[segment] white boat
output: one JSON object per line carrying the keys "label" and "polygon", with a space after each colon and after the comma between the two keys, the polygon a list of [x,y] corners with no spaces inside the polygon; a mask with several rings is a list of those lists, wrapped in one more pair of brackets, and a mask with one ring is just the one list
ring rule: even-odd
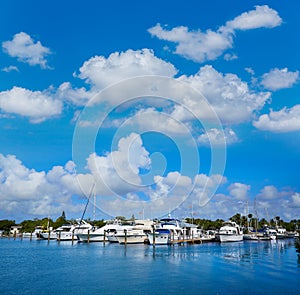
{"label": "white boat", "polygon": [[276,240],[277,238],[277,232],[276,230],[271,228],[267,228],[265,231],[265,232],[264,236],[269,238],[271,240]]}
{"label": "white boat", "polygon": [[74,234],[74,230],[75,226],[76,225],[66,224],[56,229],[56,239],[59,241],[65,241],[72,240],[77,240],[77,238]]}
{"label": "white boat", "polygon": [[144,230],[145,229],[133,227],[132,228],[124,229],[124,232],[118,231],[115,235],[116,238],[120,244],[136,244],[145,243],[148,237]]}
{"label": "white boat", "polygon": [[[160,220],[160,221],[155,227],[155,244],[168,244],[172,242],[170,241],[177,240],[184,237],[184,230],[182,226],[182,222],[179,220],[174,218],[168,217],[170,218],[165,218]],[[153,230],[147,233],[150,245],[151,243],[152,245],[154,241],[153,236]]]}
{"label": "white boat", "polygon": [[46,230],[48,231],[43,231],[39,233],[38,234],[38,238],[46,240],[48,239],[49,240],[56,240],[57,238],[56,231],[54,230]]}
{"label": "white boat", "polygon": [[94,227],[92,225],[83,220],[77,220],[77,224],[65,225],[64,225],[60,227],[56,230],[57,240],[60,241],[67,241],[78,240],[77,235],[82,232],[85,232],[86,230],[90,230]]}
{"label": "white boat", "polygon": [[221,242],[233,242],[242,241],[243,239],[243,233],[239,225],[232,221],[226,221],[228,222],[224,222],[218,233],[216,234],[216,238]]}
{"label": "white boat", "polygon": [[155,229],[154,235],[153,232],[151,232],[147,233],[147,235],[150,245],[153,245],[155,242],[155,245],[165,245],[170,244],[171,240],[171,232],[169,229],[157,228],[159,229]]}
{"label": "white boat", "polygon": [[286,229],[280,226],[277,226],[276,229],[277,232],[276,237],[278,239],[283,239],[287,237],[287,234]]}
{"label": "white boat", "polygon": [[149,220],[135,220],[132,224],[131,226],[122,226],[114,235],[114,236],[120,244],[133,244],[144,243],[148,242],[148,238],[147,234],[152,231],[152,227],[154,223],[153,221]]}
{"label": "white boat", "polygon": [[113,234],[117,232],[117,230],[121,229],[122,228],[122,224],[120,220],[115,220],[113,221],[107,223],[107,224],[100,228],[92,228],[84,230],[77,232],[77,237],[79,241],[84,242],[98,242],[109,241],[109,235],[113,236]]}
{"label": "white boat", "polygon": [[249,234],[244,234],[243,237],[244,240],[258,241],[259,239],[259,237],[254,233],[247,233]]}
{"label": "white boat", "polygon": [[22,233],[22,237],[25,238],[37,239],[39,237],[39,233],[42,232],[42,226],[37,226],[33,232],[24,232]]}

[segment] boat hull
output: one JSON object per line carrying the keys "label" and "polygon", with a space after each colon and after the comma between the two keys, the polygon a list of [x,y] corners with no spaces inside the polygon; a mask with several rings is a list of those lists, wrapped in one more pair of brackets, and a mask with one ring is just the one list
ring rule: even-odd
{"label": "boat hull", "polygon": [[219,241],[222,242],[236,242],[243,241],[243,236],[242,234],[238,235],[231,234],[233,235],[225,234],[219,234],[218,237]]}
{"label": "boat hull", "polygon": [[77,234],[77,237],[80,242],[101,242],[108,241],[107,237],[104,237],[104,234],[97,234],[91,233],[89,234],[85,233],[80,233],[82,234]]}
{"label": "boat hull", "polygon": [[147,235],[145,234],[143,235],[127,235],[125,238],[125,235],[117,235],[115,236],[119,243],[120,244],[144,244],[147,239]]}
{"label": "boat hull", "polygon": [[170,244],[170,234],[168,233],[155,233],[155,235],[152,234],[154,233],[148,233],[147,235],[150,245],[153,245],[154,243],[154,235],[155,237],[155,245],[165,245]]}

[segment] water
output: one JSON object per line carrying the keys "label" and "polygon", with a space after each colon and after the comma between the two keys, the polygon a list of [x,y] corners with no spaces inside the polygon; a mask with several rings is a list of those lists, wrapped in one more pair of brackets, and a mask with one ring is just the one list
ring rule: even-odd
{"label": "water", "polygon": [[300,265],[298,261],[293,240],[255,242],[255,241],[222,244],[214,243],[198,245],[170,246],[157,246],[154,251],[153,246],[143,245],[130,245],[124,246],[116,244],[102,243],[81,244],[68,242],[44,241],[14,240],[0,239],[0,294],[299,294]]}

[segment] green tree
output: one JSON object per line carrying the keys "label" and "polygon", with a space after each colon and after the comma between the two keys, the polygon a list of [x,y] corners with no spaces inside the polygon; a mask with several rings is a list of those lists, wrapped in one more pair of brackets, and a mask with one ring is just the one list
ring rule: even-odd
{"label": "green tree", "polygon": [[54,228],[62,227],[61,226],[67,223],[67,221],[65,217],[64,210],[63,213],[60,217],[58,217],[54,223],[53,227],[54,225]]}
{"label": "green tree", "polygon": [[12,226],[16,225],[15,220],[10,220],[4,219],[6,220],[0,220],[0,228],[2,231],[3,229],[5,233],[8,233],[10,230],[11,226]]}
{"label": "green tree", "polygon": [[241,214],[238,213],[236,214],[229,219],[234,222],[235,222],[240,225],[241,223]]}

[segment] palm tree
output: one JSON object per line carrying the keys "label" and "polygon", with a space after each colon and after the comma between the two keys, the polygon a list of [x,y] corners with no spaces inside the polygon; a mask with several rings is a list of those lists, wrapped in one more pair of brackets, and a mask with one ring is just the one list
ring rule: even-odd
{"label": "palm tree", "polygon": [[230,220],[237,223],[237,224],[241,224],[241,215],[238,213],[236,214],[230,218]]}
{"label": "palm tree", "polygon": [[248,215],[249,220],[248,224],[248,228],[250,224],[252,227],[252,218],[253,216],[250,212]]}

